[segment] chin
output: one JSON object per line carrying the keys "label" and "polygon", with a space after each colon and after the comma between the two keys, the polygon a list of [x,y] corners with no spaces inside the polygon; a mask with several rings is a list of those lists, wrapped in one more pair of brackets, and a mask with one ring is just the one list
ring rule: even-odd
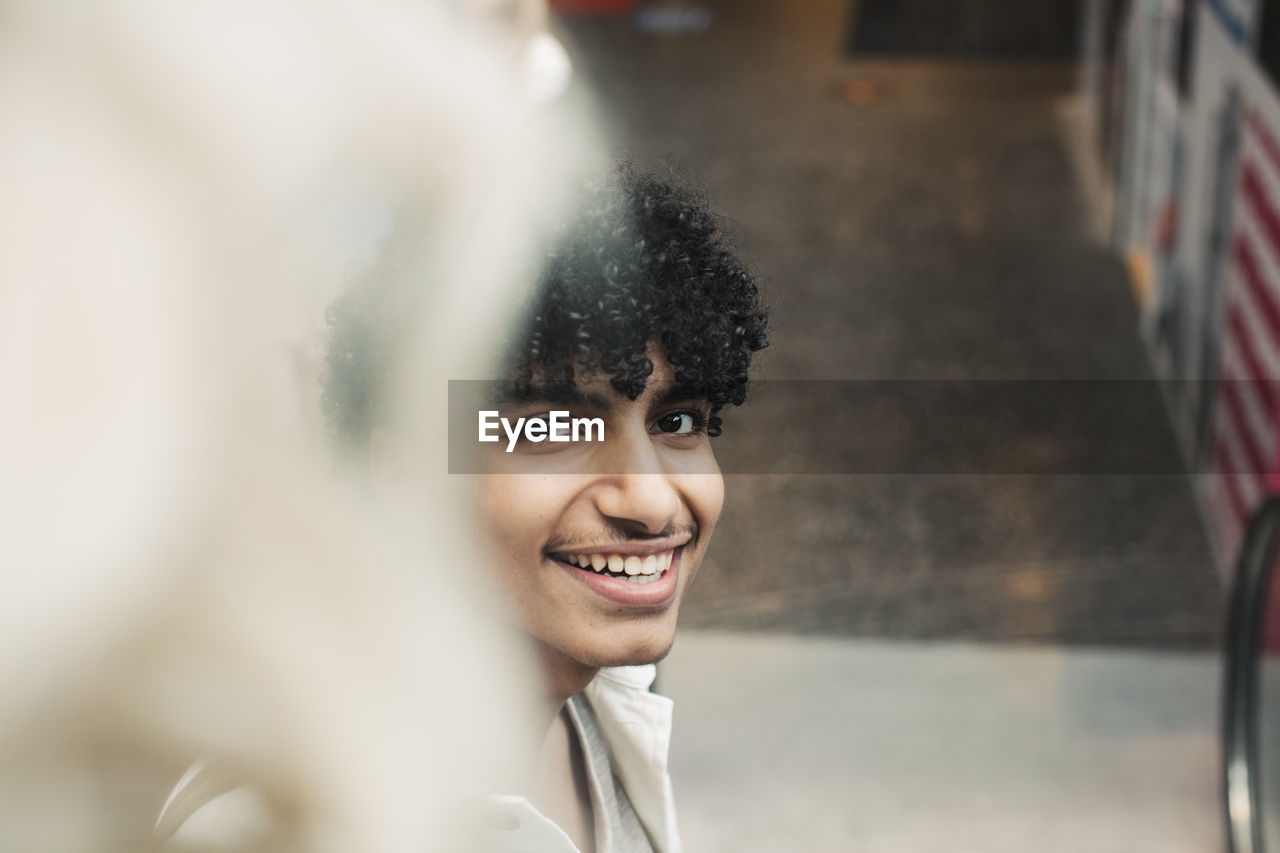
{"label": "chin", "polygon": [[668,633],[661,636],[629,639],[626,643],[617,641],[606,643],[602,643],[592,650],[591,660],[582,662],[597,667],[637,666],[655,663],[666,657],[672,647],[674,640],[674,633]]}

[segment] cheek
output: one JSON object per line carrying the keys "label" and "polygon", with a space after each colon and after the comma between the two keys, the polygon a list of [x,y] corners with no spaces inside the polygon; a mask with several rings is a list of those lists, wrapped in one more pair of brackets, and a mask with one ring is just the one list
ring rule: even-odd
{"label": "cheek", "polygon": [[686,490],[690,507],[702,531],[703,540],[709,537],[720,516],[724,501],[724,481],[719,473],[692,476]]}
{"label": "cheek", "polygon": [[559,510],[567,501],[562,488],[558,488],[557,478],[532,475],[490,475],[482,478],[478,495],[478,520],[480,527],[488,532],[490,540],[503,555],[521,557],[540,552],[549,537]]}

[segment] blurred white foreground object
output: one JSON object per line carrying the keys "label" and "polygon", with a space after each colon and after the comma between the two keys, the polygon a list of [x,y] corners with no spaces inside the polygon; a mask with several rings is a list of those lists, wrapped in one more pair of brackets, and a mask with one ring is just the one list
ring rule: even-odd
{"label": "blurred white foreground object", "polygon": [[530,38],[525,49],[525,61],[528,72],[528,81],[526,90],[531,101],[540,103],[554,100],[568,89],[572,71],[572,63],[562,44],[553,36],[545,32],[538,32]]}
{"label": "blurred white foreground object", "polygon": [[[553,205],[566,165],[582,155],[583,128],[531,117],[523,87],[491,45],[424,3],[363,0],[41,2],[0,1],[0,347],[0,564],[6,573],[0,623],[0,848],[46,851],[131,849],[149,829],[168,789],[195,755],[208,756],[263,793],[272,846],[375,851],[447,849],[452,810],[493,781],[520,716],[517,655],[498,641],[464,575],[471,542],[442,468],[420,522],[431,558],[366,530],[364,507],[332,483],[313,401],[324,309],[353,261],[352,221],[376,237],[382,210],[411,209],[433,222],[431,249],[411,262],[427,289],[415,382],[428,406],[443,404],[447,379],[479,374],[491,354],[476,347],[503,328],[532,248],[529,212]],[[424,420],[423,447],[446,447],[444,417]]]}

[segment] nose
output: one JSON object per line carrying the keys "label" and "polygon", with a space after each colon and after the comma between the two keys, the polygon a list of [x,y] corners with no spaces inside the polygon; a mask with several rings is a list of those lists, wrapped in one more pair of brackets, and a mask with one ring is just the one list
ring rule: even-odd
{"label": "nose", "polygon": [[593,487],[594,502],[599,512],[616,524],[632,532],[645,535],[658,535],[667,530],[679,515],[682,507],[681,495],[655,447],[647,431],[630,430],[625,433],[612,435],[601,449],[598,462],[599,480]]}

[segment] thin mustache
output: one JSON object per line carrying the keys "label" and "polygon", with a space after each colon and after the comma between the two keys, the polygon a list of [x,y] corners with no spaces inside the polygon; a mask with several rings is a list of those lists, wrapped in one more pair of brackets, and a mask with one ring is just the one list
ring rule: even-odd
{"label": "thin mustache", "polygon": [[699,530],[695,524],[666,530],[659,534],[642,536],[611,531],[607,535],[593,534],[578,534],[552,537],[543,550],[548,553],[562,553],[579,543],[590,543],[593,549],[604,551],[614,547],[623,548],[630,545],[645,544],[667,540],[691,544],[697,541]]}

